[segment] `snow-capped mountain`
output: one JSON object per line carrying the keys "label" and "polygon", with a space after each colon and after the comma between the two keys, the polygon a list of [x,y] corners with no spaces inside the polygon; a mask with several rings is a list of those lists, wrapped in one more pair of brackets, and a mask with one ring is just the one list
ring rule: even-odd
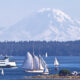
{"label": "snow-capped mountain", "polygon": [[80,32],[80,21],[78,20],[76,20],[70,17],[69,15],[62,11],[58,9],[44,8],[42,8],[35,12],[31,15],[26,18],[25,18],[14,25],[7,28],[6,29],[4,28],[6,30],[2,30],[3,32],[0,31],[0,38],[1,36],[0,40],[13,40],[11,41],[17,40],[15,41],[24,40],[45,40],[49,41],[49,40],[53,41],[55,40],[60,41],[64,41],[79,40],[80,38],[79,34]]}

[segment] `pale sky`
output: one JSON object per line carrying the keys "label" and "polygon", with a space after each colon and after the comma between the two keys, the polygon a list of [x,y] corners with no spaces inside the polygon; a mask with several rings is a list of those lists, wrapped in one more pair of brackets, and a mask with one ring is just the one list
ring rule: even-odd
{"label": "pale sky", "polygon": [[10,26],[15,24],[19,21],[31,14],[32,12],[37,10],[41,8],[56,8],[60,9],[68,14],[72,17],[76,19],[80,17],[80,0],[0,0],[0,26]]}
{"label": "pale sky", "polygon": [[[0,41],[18,41],[33,40],[37,40],[56,41],[67,41],[76,40],[80,40],[80,0],[0,0]],[[43,14],[40,12],[41,10],[43,13]]]}

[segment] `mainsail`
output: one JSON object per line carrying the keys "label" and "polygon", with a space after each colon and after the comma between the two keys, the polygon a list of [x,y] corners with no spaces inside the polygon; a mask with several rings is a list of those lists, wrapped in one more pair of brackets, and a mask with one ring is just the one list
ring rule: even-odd
{"label": "mainsail", "polygon": [[40,57],[34,55],[33,60],[34,58],[34,65],[33,63],[34,69],[35,70],[40,70],[44,69],[43,64],[42,66],[42,61]]}
{"label": "mainsail", "polygon": [[56,57],[55,56],[54,65],[55,66],[59,66],[59,63]]}
{"label": "mainsail", "polygon": [[28,70],[32,70],[33,68],[33,58],[31,54],[29,53],[31,52],[28,52],[24,61],[23,68]]}
{"label": "mainsail", "polygon": [[42,62],[42,58],[39,54],[39,69],[43,69],[42,70],[44,69],[43,60]]}
{"label": "mainsail", "polygon": [[34,58],[34,65],[33,63],[34,69],[35,70],[39,70],[39,58],[38,57],[34,55],[33,60]]}

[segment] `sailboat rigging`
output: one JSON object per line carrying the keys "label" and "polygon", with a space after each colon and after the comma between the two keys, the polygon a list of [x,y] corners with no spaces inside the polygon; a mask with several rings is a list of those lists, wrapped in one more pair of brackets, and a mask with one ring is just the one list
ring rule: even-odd
{"label": "sailboat rigging", "polygon": [[43,72],[45,68],[44,64],[45,65],[47,64],[45,63],[44,62],[44,61],[42,57],[41,56],[40,54],[39,57],[34,54],[34,50],[33,52],[33,54],[32,56],[30,52],[28,52],[26,57],[24,61],[23,67],[25,70],[25,72],[38,73],[43,73]]}
{"label": "sailboat rigging", "polygon": [[49,69],[48,71],[47,65],[43,58],[40,56],[43,62],[44,67],[43,74],[49,74]]}
{"label": "sailboat rigging", "polygon": [[39,57],[34,55],[33,57],[30,53],[31,52],[28,52],[25,60],[23,66],[24,69],[26,69],[25,72],[29,72],[36,73],[40,72],[38,73],[43,72],[43,68],[44,69],[41,62]]}

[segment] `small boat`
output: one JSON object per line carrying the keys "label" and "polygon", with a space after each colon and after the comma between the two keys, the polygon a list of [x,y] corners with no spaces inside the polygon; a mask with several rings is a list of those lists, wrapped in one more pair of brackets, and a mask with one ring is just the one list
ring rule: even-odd
{"label": "small boat", "polygon": [[4,75],[4,71],[5,70],[1,69],[1,75]]}
{"label": "small boat", "polygon": [[55,58],[54,63],[55,69],[54,67],[55,71],[58,71],[59,70],[58,65],[59,67],[59,63],[56,57]]}
{"label": "small boat", "polygon": [[23,64],[23,68],[25,69],[25,72],[34,73],[43,73],[44,69],[44,62],[42,57],[41,56],[40,54],[39,57],[35,55],[34,56],[34,52],[32,56],[30,52],[28,52]]}
{"label": "small boat", "polygon": [[46,51],[45,57],[48,57],[48,55]]}
{"label": "small boat", "polygon": [[0,68],[7,68],[16,67],[16,63],[11,61],[9,61],[9,57],[7,56],[5,56],[3,60],[2,58],[0,61]]}
{"label": "small boat", "polygon": [[59,66],[59,63],[56,57],[55,56],[54,65],[55,67]]}

